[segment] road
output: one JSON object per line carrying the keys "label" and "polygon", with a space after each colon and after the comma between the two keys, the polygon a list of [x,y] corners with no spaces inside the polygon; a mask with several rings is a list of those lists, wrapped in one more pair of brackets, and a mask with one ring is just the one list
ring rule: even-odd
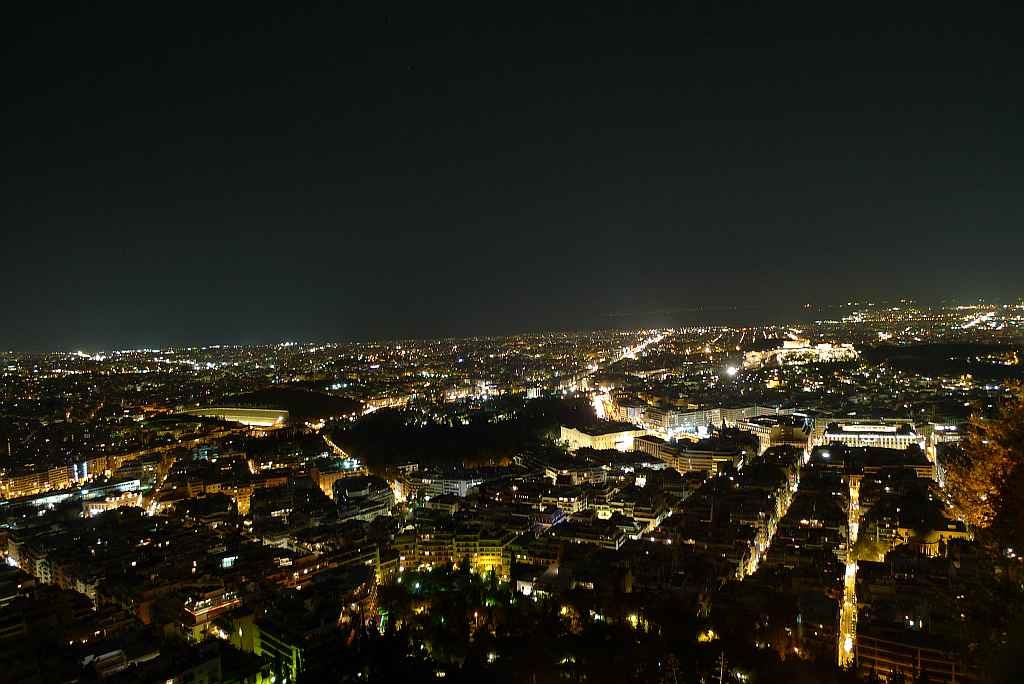
{"label": "road", "polygon": [[[597,365],[591,371],[591,376],[595,375],[603,370],[607,367],[624,358],[634,359],[648,347],[659,343],[667,337],[671,333],[659,333],[648,338],[629,348],[624,348],[621,355],[615,357],[606,363],[604,367]],[[592,403],[596,416],[602,420],[608,418],[608,412],[605,405],[611,401],[610,393],[606,390],[601,390],[592,399]]]}
{"label": "road", "polygon": [[321,435],[326,445],[338,456],[343,459],[348,459],[352,457],[337,445],[326,433],[322,433]]}
{"label": "road", "polygon": [[854,648],[856,641],[857,615],[856,583],[857,565],[854,555],[853,548],[856,542],[859,528],[859,492],[860,476],[850,476],[849,513],[849,529],[847,549],[847,560],[844,578],[844,592],[840,618],[838,640],[838,664],[846,669],[854,664]]}

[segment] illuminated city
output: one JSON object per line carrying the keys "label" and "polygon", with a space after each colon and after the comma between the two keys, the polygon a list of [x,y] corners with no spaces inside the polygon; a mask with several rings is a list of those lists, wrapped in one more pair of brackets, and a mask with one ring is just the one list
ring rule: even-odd
{"label": "illuminated city", "polygon": [[1024,682],[1024,177],[1022,8],[865,7],[617,2],[586,4],[307,3],[16,5],[5,14],[4,182],[0,336],[0,684],[278,684],[442,682],[446,684],[1007,684]]}
{"label": "illuminated city", "polygon": [[[37,602],[62,606],[60,664],[71,669],[85,657],[101,678],[169,671],[165,648],[195,668],[237,666],[259,681],[301,681],[329,669],[370,677],[378,648],[435,678],[533,666],[579,678],[588,647],[577,640],[596,629],[656,650],[672,639],[693,638],[675,668],[708,677],[720,656],[734,679],[752,676],[772,658],[887,678],[915,668],[939,681],[970,681],[975,663],[951,640],[973,619],[972,585],[1000,567],[983,564],[972,527],[959,516],[945,487],[947,459],[955,459],[970,415],[992,416],[1021,375],[1024,305],[975,304],[925,309],[907,304],[849,306],[844,316],[792,326],[712,326],[387,342],[230,346],[3,355],[4,466],[0,480],[7,632],[13,638],[43,628]],[[517,621],[547,620],[557,653],[524,655]],[[946,587],[950,563],[971,563],[970,577]],[[1020,573],[1019,561],[1006,550],[1003,572]],[[656,661],[639,656],[635,666],[657,670]]]}

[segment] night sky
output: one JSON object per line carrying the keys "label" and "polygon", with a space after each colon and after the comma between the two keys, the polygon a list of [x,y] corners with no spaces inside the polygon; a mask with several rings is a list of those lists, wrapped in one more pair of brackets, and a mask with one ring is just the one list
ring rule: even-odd
{"label": "night sky", "polygon": [[924,3],[905,14],[867,12],[861,4],[818,3],[784,15],[779,2],[758,10],[679,9],[680,3],[581,9],[563,4],[480,3],[445,11],[443,3],[369,3],[300,11],[283,2],[275,11],[151,2],[77,10],[37,2],[39,16],[6,14],[3,20],[2,217],[0,349],[62,349],[475,334],[681,322],[735,307],[752,317],[781,314],[804,302],[908,296],[926,299],[1019,298],[1024,292],[1024,86],[1020,12],[982,13],[971,3],[944,17]]}

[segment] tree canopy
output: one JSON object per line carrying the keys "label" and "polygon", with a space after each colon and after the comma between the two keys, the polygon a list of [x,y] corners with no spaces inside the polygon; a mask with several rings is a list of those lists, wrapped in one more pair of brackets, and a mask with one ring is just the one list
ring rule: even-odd
{"label": "tree canopy", "polygon": [[1003,546],[1015,549],[1018,553],[1024,550],[1024,460],[1024,385],[1017,383],[1010,386],[1011,395],[994,418],[972,417],[962,450],[954,453],[946,464],[946,482],[952,502],[964,520],[976,528],[986,530]]}

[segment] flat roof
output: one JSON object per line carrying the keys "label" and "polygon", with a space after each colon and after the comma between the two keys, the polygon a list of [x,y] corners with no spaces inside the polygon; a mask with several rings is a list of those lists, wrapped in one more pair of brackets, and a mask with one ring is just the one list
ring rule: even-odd
{"label": "flat roof", "polygon": [[639,431],[643,429],[629,423],[607,422],[602,424],[578,427],[574,426],[562,426],[568,429],[573,429],[579,432],[592,436],[597,436],[632,431]]}
{"label": "flat roof", "polygon": [[831,434],[885,435],[916,436],[917,434],[913,427],[909,423],[897,424],[885,424],[881,423],[867,424],[846,424],[832,423],[827,426],[826,433]]}
{"label": "flat roof", "polygon": [[281,409],[233,407],[207,407],[182,412],[188,415],[219,418],[223,420],[242,423],[247,425],[267,427],[285,422],[289,416],[289,411]]}

